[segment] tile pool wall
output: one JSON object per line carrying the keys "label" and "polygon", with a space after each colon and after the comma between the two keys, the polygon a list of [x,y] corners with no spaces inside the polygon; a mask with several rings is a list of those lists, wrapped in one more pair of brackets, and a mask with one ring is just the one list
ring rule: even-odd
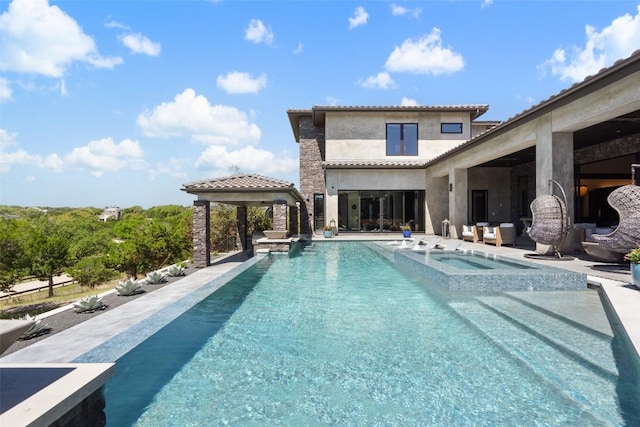
{"label": "tile pool wall", "polygon": [[[384,257],[409,270],[432,279],[442,290],[453,291],[472,291],[481,292],[531,290],[581,290],[587,288],[587,278],[586,274],[511,259],[488,254],[478,251],[452,251],[445,254],[455,257],[468,258],[473,257],[479,262],[484,257],[490,258],[493,263],[505,261],[505,268],[475,269],[461,269],[438,260],[436,256],[430,256],[431,252],[439,256],[446,253],[437,249],[432,251],[422,252],[405,249],[378,242],[364,243]],[[519,265],[523,268],[512,268]]]}

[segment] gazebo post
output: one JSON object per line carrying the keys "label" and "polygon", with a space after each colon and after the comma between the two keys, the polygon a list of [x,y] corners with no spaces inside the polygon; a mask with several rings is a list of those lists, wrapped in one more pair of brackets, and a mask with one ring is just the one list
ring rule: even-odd
{"label": "gazebo post", "polygon": [[299,234],[298,215],[299,210],[297,206],[290,206],[289,209],[289,224],[290,232],[292,236],[297,235]]}
{"label": "gazebo post", "polygon": [[286,201],[282,200],[275,200],[273,204],[273,229],[279,231],[287,231],[287,206]]}
{"label": "gazebo post", "polygon": [[236,208],[237,212],[236,214],[237,218],[237,227],[240,250],[245,251],[252,250],[252,245],[251,238],[247,234],[247,206],[239,206]]}
{"label": "gazebo post", "polygon": [[195,200],[193,206],[193,254],[194,264],[196,268],[203,268],[210,265],[210,254],[211,250],[210,235],[210,202],[206,200]]}

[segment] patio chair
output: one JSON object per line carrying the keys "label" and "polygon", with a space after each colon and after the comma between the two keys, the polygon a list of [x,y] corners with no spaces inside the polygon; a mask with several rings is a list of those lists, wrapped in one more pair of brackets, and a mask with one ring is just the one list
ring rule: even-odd
{"label": "patio chair", "polygon": [[469,241],[473,241],[471,242],[477,243],[483,240],[483,228],[490,224],[486,222],[479,222],[474,225],[463,225],[462,236],[462,240]]}
{"label": "patio chair", "polygon": [[559,184],[553,180],[549,180],[550,188],[552,183],[556,184],[562,192],[563,198],[557,196],[552,194],[543,195],[536,197],[530,205],[532,216],[532,225],[525,230],[526,234],[536,243],[552,246],[554,253],[557,258],[563,258],[560,252],[560,248],[568,233],[570,224],[570,220],[567,213],[565,192]]}
{"label": "patio chair", "polygon": [[625,185],[615,190],[608,196],[607,200],[611,207],[615,209],[619,216],[619,224],[611,233],[603,235],[595,234],[591,236],[594,241],[604,248],[616,253],[624,254],[629,252],[633,249],[640,247],[640,186],[634,185]]}
{"label": "patio chair", "polygon": [[493,227],[488,226],[484,227],[483,234],[483,244],[495,244],[496,248],[505,245],[514,245],[516,236],[516,229],[514,223],[501,223],[499,226]]}

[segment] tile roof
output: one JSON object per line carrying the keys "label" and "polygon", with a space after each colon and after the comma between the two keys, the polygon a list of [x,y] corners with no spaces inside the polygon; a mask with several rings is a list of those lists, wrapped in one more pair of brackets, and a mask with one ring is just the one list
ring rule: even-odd
{"label": "tile roof", "polygon": [[394,161],[376,160],[353,160],[349,161],[325,161],[321,163],[324,168],[339,168],[343,167],[356,168],[421,168],[425,166],[427,160],[415,161],[406,161],[398,160]]}
{"label": "tile roof", "polygon": [[617,60],[612,66],[600,69],[596,74],[585,77],[581,82],[577,82],[568,88],[564,89],[548,98],[513,116],[493,127],[477,135],[471,139],[440,155],[430,160],[429,165],[435,164],[443,160],[448,158],[452,155],[465,150],[506,129],[517,126],[522,122],[535,118],[537,113],[545,109],[555,108],[555,103],[561,103],[565,99],[573,95],[582,90],[596,84],[601,80],[617,72],[621,69],[628,66],[632,66],[640,61],[640,48],[632,53],[629,57]]}
{"label": "tile roof", "polygon": [[226,190],[230,191],[245,190],[289,189],[294,188],[294,184],[286,181],[267,177],[255,174],[243,174],[192,182],[183,185],[183,190],[187,191],[210,190]]}

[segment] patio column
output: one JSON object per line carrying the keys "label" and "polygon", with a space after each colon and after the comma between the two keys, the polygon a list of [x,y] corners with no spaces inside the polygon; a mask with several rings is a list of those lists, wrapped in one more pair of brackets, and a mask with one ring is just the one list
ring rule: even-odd
{"label": "patio column", "polygon": [[448,177],[435,177],[427,174],[425,182],[426,182],[425,195],[425,233],[430,234],[440,234],[441,230],[441,223],[448,215],[449,210],[448,187]]}
{"label": "patio column", "polygon": [[278,231],[287,230],[287,206],[285,201],[277,200],[279,201],[274,201],[273,208],[273,229]]}
{"label": "patio column", "polygon": [[289,209],[289,226],[291,235],[299,235],[298,216],[299,210],[297,206],[290,206]]}
{"label": "patio column", "polygon": [[467,223],[468,199],[467,195],[468,179],[468,169],[454,169],[450,172],[449,195],[449,206],[450,236],[455,239],[459,238],[461,235],[462,226]]}
{"label": "patio column", "polygon": [[[551,125],[551,119],[543,118],[538,120],[536,132],[537,136],[536,149],[536,196],[552,193],[558,195],[562,194],[556,186],[550,187],[549,180],[553,180],[560,184],[567,197],[567,212],[571,222],[568,234],[561,248],[562,252],[571,252],[573,247],[574,197],[574,166],[573,133],[567,132],[552,132]],[[546,245],[537,245],[537,250],[545,252],[551,249]]]}
{"label": "patio column", "polygon": [[193,206],[193,254],[194,264],[196,268],[202,268],[210,265],[210,202],[205,200],[195,200]]}
{"label": "patio column", "polygon": [[244,206],[238,206],[236,215],[237,219],[237,230],[238,236],[237,236],[239,248],[240,250],[245,251],[249,250],[252,245],[251,238],[250,236],[247,236],[247,208]]}

